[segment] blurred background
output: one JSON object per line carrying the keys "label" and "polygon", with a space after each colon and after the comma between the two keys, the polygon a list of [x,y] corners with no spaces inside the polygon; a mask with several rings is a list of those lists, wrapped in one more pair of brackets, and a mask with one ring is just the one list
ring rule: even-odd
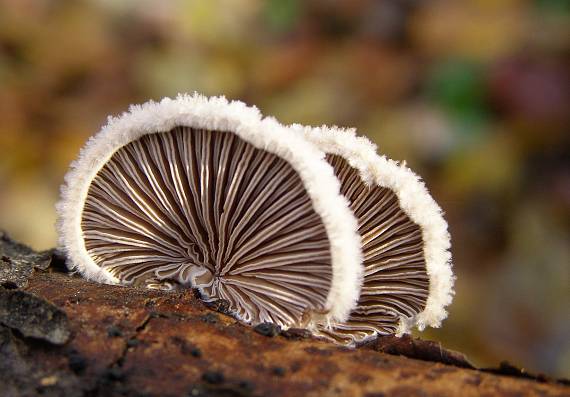
{"label": "blurred background", "polygon": [[566,0],[385,0],[282,0],[134,1],[94,0],[90,1],[0,0],[0,228],[39,250],[56,245],[54,204],[67,167],[87,138],[100,129],[108,114],[123,112],[129,104],[195,90],[208,95],[221,94],[258,106],[265,115],[273,115],[284,123],[327,124],[354,127],[377,143],[381,152],[396,160],[404,160],[422,176],[450,222],[457,279],[455,299],[443,328],[426,332],[421,336],[443,341],[446,347],[465,352],[479,366],[494,366],[505,359],[531,370],[557,376],[570,376],[570,85],[570,2]]}

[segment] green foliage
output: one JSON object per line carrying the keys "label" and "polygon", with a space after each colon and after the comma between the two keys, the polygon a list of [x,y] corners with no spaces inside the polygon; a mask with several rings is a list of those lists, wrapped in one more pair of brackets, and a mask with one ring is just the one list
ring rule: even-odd
{"label": "green foliage", "polygon": [[300,0],[265,0],[264,15],[266,21],[271,30],[282,32],[290,31],[298,21],[301,12],[302,4]]}

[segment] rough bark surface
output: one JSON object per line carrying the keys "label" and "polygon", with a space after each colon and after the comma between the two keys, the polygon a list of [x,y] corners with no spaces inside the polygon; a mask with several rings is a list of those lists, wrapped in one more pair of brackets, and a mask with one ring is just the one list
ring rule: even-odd
{"label": "rough bark surface", "polygon": [[191,290],[164,292],[96,284],[62,272],[59,260],[53,258],[51,267],[37,266],[37,261],[45,261],[45,254],[34,255],[25,247],[14,243],[5,236],[0,236],[0,252],[3,275],[0,293],[0,396],[60,395],[65,396],[351,396],[569,396],[570,392],[567,382],[532,376],[506,364],[493,373],[474,369],[463,355],[443,349],[438,343],[408,338],[383,338],[372,344],[351,350],[313,339],[303,330],[280,331],[268,324],[253,328],[242,325],[223,313],[225,306],[222,302],[214,307],[206,307]]}

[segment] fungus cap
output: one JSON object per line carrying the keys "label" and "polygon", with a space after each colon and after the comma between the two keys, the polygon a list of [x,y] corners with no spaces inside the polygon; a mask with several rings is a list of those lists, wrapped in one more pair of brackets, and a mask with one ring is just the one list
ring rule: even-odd
{"label": "fungus cap", "polygon": [[67,255],[68,267],[97,282],[129,284],[141,282],[174,281],[197,286],[207,299],[227,298],[238,319],[251,323],[271,321],[286,327],[298,324],[306,314],[324,313],[324,322],[345,320],[358,299],[362,277],[360,242],[356,221],[345,198],[339,194],[340,185],[323,154],[298,133],[289,131],[272,119],[262,119],[258,110],[236,101],[230,103],[223,97],[207,98],[194,93],[133,106],[119,117],[110,117],[106,126],[89,140],[66,176],[57,208],[58,216],[59,248]]}
{"label": "fungus cap", "polygon": [[348,198],[359,222],[359,229],[363,239],[364,277],[359,303],[346,322],[334,325],[334,332],[325,332],[324,336],[350,344],[363,341],[377,334],[394,333],[398,335],[409,332],[414,325],[421,330],[426,326],[438,327],[447,315],[445,308],[452,301],[454,278],[451,267],[450,238],[442,212],[419,177],[404,165],[376,154],[376,147],[368,139],[356,136],[355,130],[324,126],[315,128],[292,125],[291,130],[303,132],[307,138],[327,154],[328,161],[334,166],[336,175],[341,180],[341,190]]}

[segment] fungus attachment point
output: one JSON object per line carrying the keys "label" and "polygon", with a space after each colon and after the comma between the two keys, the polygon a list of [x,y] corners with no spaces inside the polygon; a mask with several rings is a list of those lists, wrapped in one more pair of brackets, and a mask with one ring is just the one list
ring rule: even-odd
{"label": "fungus attachment point", "polygon": [[[410,327],[438,326],[446,316],[445,306],[451,302],[453,279],[451,271],[447,226],[439,208],[417,176],[407,168],[376,154],[375,148],[367,139],[355,137],[354,132],[330,128],[304,128],[305,136],[327,153],[327,157],[341,183],[341,192],[348,199],[359,224],[359,230],[362,240],[364,275],[360,298],[347,321],[334,324],[332,329],[319,331],[319,335],[343,344],[360,343],[377,335],[400,334],[409,332]],[[303,127],[291,126],[296,130]]]}
{"label": "fungus attachment point", "polygon": [[242,321],[253,324],[271,322],[286,328],[303,322],[305,312],[326,312],[325,321],[343,321],[357,301],[361,271],[359,240],[356,221],[342,196],[332,169],[313,146],[294,133],[285,136],[283,127],[270,120],[262,121],[257,110],[236,102],[229,103],[222,98],[207,99],[196,95],[142,105],[114,120],[89,142],[67,177],[59,208],[60,244],[67,254],[70,266],[91,279],[129,285],[146,285],[152,288],[171,289],[175,283],[197,287],[205,300],[223,300],[229,302],[229,311]]}

